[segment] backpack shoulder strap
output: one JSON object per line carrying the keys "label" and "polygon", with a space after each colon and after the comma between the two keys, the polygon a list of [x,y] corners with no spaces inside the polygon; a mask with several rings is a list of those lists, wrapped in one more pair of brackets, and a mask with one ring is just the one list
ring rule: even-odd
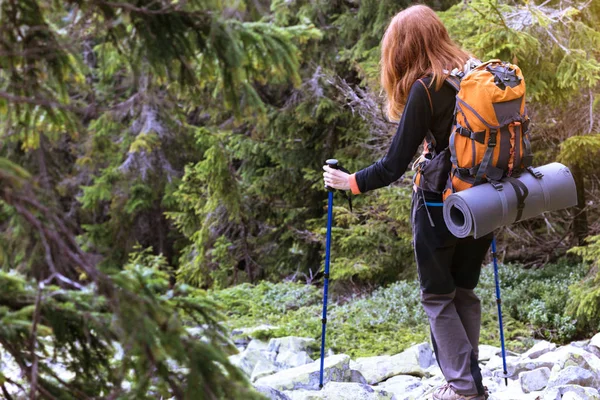
{"label": "backpack shoulder strap", "polygon": [[445,80],[445,84],[446,83],[449,85],[457,92],[460,90],[460,85],[461,79],[458,77],[453,75],[449,75]]}
{"label": "backpack shoulder strap", "polygon": [[418,81],[423,87],[425,90],[427,94],[429,102],[432,115],[433,115],[433,106],[432,102],[431,95],[427,86],[424,82],[422,78],[421,77]]}

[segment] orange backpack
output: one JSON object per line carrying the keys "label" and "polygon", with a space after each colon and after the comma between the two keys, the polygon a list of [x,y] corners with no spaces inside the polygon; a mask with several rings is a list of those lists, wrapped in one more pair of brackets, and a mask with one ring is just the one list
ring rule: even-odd
{"label": "orange backpack", "polygon": [[457,91],[454,123],[449,141],[450,157],[452,167],[446,188],[443,193],[444,199],[451,194],[488,181],[493,183],[507,177],[516,176],[531,166],[533,160],[528,129],[529,121],[525,105],[526,86],[522,73],[518,66],[495,59],[470,67],[472,60],[465,67],[465,71],[453,70],[446,81]]}

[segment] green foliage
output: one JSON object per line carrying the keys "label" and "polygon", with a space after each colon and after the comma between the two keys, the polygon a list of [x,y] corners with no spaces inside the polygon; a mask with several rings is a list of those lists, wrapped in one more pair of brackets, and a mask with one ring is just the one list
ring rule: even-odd
{"label": "green foliage", "polygon": [[[429,340],[427,317],[420,303],[420,290],[417,281],[409,280],[391,284],[366,294],[331,298],[328,306],[327,343],[334,351],[348,354],[353,357],[395,354],[414,344]],[[585,272],[581,265],[560,263],[538,270],[526,270],[516,265],[500,265],[501,290],[505,331],[508,347],[516,352],[532,346],[532,338],[541,338],[563,343],[590,332],[576,330],[575,319],[566,312],[566,306],[572,295],[570,286],[580,280]],[[210,291],[208,296],[223,305],[229,328],[250,327],[265,324],[273,324],[278,329],[261,332],[258,336],[262,339],[289,335],[310,337],[320,340],[321,329],[322,291],[313,286],[294,283],[272,283],[262,282],[256,285],[244,284],[217,291]],[[481,343],[499,346],[499,337],[493,268],[489,265],[483,268],[480,283],[476,290],[482,304],[482,320]]]}
{"label": "green foliage", "polygon": [[[585,268],[581,265],[562,262],[556,264],[548,265],[541,269],[525,270],[516,266],[500,266],[501,295],[503,311],[507,321],[507,326],[513,330],[520,324],[519,332],[513,335],[526,337],[531,335],[551,341],[564,343],[585,332],[576,331],[575,319],[566,312],[566,305],[571,296],[570,286],[581,280],[585,273]],[[491,316],[495,315],[495,287],[493,279],[493,270],[490,265],[482,276],[480,287],[477,291],[487,304],[485,315]],[[516,326],[511,328],[516,321]]]}
{"label": "green foliage", "polygon": [[[396,353],[412,345],[426,340],[426,317],[419,303],[419,289],[415,282],[398,282],[384,289],[378,289],[370,296],[354,296],[345,300],[343,304],[332,302],[328,308],[328,344],[334,351],[346,353],[354,357]],[[254,287],[246,284],[219,291],[210,292],[212,298],[224,305],[229,327],[253,326],[265,323],[273,324],[279,328],[268,333],[274,336],[284,336],[289,335],[319,338],[321,330],[322,292],[312,286],[293,283],[283,283],[275,284],[262,282]]]}
{"label": "green foliage", "polygon": [[[38,369],[38,389],[47,398],[49,394],[62,399],[117,396],[124,399],[150,399],[175,396],[183,398],[220,399],[241,398],[256,399],[263,398],[251,390],[241,371],[229,364],[224,345],[227,341],[218,321],[221,317],[214,303],[206,298],[204,293],[185,285],[170,286],[169,282],[168,265],[164,257],[152,255],[151,248],[131,255],[129,263],[102,285],[113,285],[114,297],[107,297],[96,285],[89,285],[79,291],[65,290],[55,285],[32,287],[21,274],[0,272],[0,346],[20,368],[35,362]],[[203,340],[199,340],[186,331],[187,324],[202,327]],[[9,382],[31,387],[27,381],[15,382],[15,374],[5,377]],[[30,332],[38,335],[32,343]],[[59,372],[56,368],[57,362],[64,369]]]}
{"label": "green foliage", "polygon": [[[408,184],[406,186],[385,188],[374,193],[369,201],[370,207],[360,207],[351,214],[345,205],[334,208],[334,227],[332,231],[332,243],[331,278],[335,283],[360,282],[390,282],[402,278],[413,277],[414,268],[411,230],[409,221],[412,190]],[[324,242],[326,231],[326,222],[321,220],[310,221],[314,228],[321,236]],[[343,205],[344,201],[341,196],[335,200]]]}
{"label": "green foliage", "polygon": [[560,144],[560,152],[558,156],[558,161],[562,162],[568,165],[576,165],[582,168],[594,168],[600,155],[600,134],[587,135],[575,136],[568,138]]}
{"label": "green foliage", "polygon": [[588,246],[582,246],[571,249],[570,252],[581,256],[585,262],[591,266],[590,270],[583,281],[572,285],[570,289],[572,293],[568,307],[570,314],[577,318],[578,328],[583,331],[596,331],[600,330],[600,271],[598,263],[600,259],[600,235],[596,235],[588,238]]}
{"label": "green foliage", "polygon": [[521,2],[494,0],[479,0],[459,4],[442,14],[444,22],[455,39],[471,52],[482,59],[498,58],[518,63],[521,68],[528,83],[528,99],[547,103],[558,104],[576,95],[584,88],[594,88],[600,79],[600,61],[596,58],[588,55],[600,46],[600,32],[596,27],[593,16],[581,2],[563,7],[557,4],[538,5],[533,2],[519,3]]}

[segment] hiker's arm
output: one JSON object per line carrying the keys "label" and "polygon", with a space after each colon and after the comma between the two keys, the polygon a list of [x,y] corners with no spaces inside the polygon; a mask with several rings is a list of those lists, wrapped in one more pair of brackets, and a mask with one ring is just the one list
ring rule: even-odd
{"label": "hiker's arm", "polygon": [[432,115],[428,95],[424,87],[417,82],[412,87],[396,133],[387,154],[379,161],[349,177],[349,183],[354,194],[362,193],[389,185],[399,179],[406,170],[418,148],[425,138],[431,124]]}

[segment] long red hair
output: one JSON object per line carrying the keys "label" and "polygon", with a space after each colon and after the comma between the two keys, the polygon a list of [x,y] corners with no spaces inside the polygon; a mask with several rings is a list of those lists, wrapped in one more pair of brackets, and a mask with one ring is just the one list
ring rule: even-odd
{"label": "long red hair", "polygon": [[451,40],[445,27],[439,18],[431,8],[423,5],[414,5],[400,12],[393,17],[383,37],[381,47],[381,84],[387,94],[387,112],[390,119],[397,120],[406,102],[411,87],[417,79],[430,74],[437,90],[441,87],[447,75],[444,70],[450,71],[456,67],[462,68],[469,58],[469,54],[464,51]]}

